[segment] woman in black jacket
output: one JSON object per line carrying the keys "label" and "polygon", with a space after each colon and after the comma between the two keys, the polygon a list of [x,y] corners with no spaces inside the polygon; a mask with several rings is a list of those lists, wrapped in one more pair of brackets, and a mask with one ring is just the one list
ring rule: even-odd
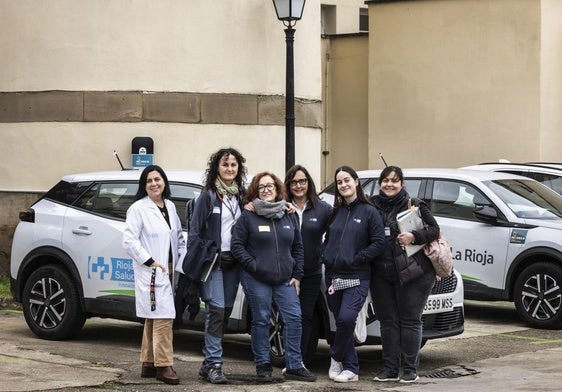
{"label": "woman in black jacket", "polygon": [[364,194],[355,171],[346,165],[337,169],[335,173],[336,188],[334,206],[322,254],[322,262],[324,263],[328,305],[336,321],[336,333],[330,349],[331,363],[328,376],[336,382],[347,382],[358,381],[359,363],[355,348],[354,333],[357,316],[363,306],[368,294],[372,263],[384,250],[384,230],[379,213],[370,203]]}
{"label": "woman in black jacket", "polygon": [[223,353],[222,340],[235,300],[239,284],[239,266],[235,263],[231,254],[231,236],[232,228],[241,214],[241,202],[244,191],[246,176],[245,158],[235,148],[222,148],[209,157],[204,189],[197,199],[189,225],[188,246],[195,246],[198,240],[204,240],[213,241],[219,250],[220,260],[217,267],[213,269],[207,280],[201,283],[201,298],[205,304],[205,338],[203,352],[205,358],[199,370],[199,376],[214,384],[223,384],[229,382],[221,369],[223,364],[222,357]]}
{"label": "woman in black jacket", "polygon": [[315,341],[311,341],[313,330],[314,309],[320,292],[322,277],[322,267],[320,256],[322,248],[323,236],[327,229],[332,207],[318,197],[314,182],[307,169],[300,165],[295,165],[287,171],[285,179],[285,188],[299,220],[304,251],[304,275],[300,283],[300,291],[299,298],[301,307],[302,321],[301,354],[304,362],[310,361],[316,348]]}
{"label": "woman in black jacket", "polygon": [[254,176],[244,199],[245,204],[252,202],[254,211],[244,210],[240,218],[235,224],[232,239],[231,249],[234,256],[241,266],[240,278],[251,312],[251,340],[257,376],[260,381],[272,381],[272,369],[270,357],[269,331],[272,306],[274,301],[284,323],[284,334],[286,369],[285,379],[304,381],[316,381],[316,376],[305,368],[302,361],[300,344],[301,340],[301,310],[298,297],[300,281],[303,275],[303,246],[298,222],[295,214],[287,215],[284,187],[280,179],[272,173],[263,172]]}
{"label": "woman in black jacket", "polygon": [[[381,371],[374,377],[374,381],[399,381],[405,383],[415,382],[419,378],[417,374],[422,335],[422,314],[435,280],[435,272],[430,261],[421,250],[410,257],[405,257],[404,246],[416,244],[425,244],[439,238],[440,229],[426,203],[417,199],[411,199],[404,187],[404,178],[401,168],[394,166],[389,166],[382,171],[379,178],[380,193],[373,198],[373,203],[380,213],[385,227],[386,249],[384,253],[373,265],[371,284],[371,292],[377,316],[381,324],[382,353],[383,365]],[[414,205],[418,207],[426,227],[424,230],[400,233],[397,222],[396,215]],[[404,373],[399,378],[400,364]]]}

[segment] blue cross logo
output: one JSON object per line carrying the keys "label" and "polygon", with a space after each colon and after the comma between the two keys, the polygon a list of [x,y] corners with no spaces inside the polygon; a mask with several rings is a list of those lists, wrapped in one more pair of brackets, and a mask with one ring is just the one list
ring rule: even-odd
{"label": "blue cross logo", "polygon": [[91,279],[90,272],[95,273],[99,273],[100,279],[104,281],[105,274],[108,274],[110,269],[110,265],[105,263],[104,257],[97,257],[97,261],[95,263],[91,263],[92,256],[88,256],[88,266],[89,264],[88,273],[88,279]]}

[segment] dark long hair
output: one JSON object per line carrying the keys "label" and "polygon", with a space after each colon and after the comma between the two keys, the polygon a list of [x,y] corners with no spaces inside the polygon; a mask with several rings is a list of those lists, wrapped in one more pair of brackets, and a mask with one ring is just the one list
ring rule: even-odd
{"label": "dark long hair", "polygon": [[[337,185],[337,175],[341,172],[345,172],[351,175],[354,180],[358,180],[358,176],[355,170],[348,166],[342,166],[337,168],[334,175],[335,188],[334,209],[335,210],[345,204],[345,200],[344,199],[339,192]],[[363,190],[360,181],[356,187],[357,197],[362,203],[371,204],[370,200],[366,197]]]}
{"label": "dark long hair", "polygon": [[259,190],[258,192],[259,181],[265,176],[269,176],[273,179],[276,190],[276,195],[275,202],[285,199],[286,201],[286,197],[285,188],[283,182],[275,175],[273,173],[264,171],[257,174],[253,177],[251,182],[245,195],[243,201],[244,205],[248,203],[259,197]]}
{"label": "dark long hair", "polygon": [[404,181],[404,177],[403,172],[401,168],[396,166],[386,166],[381,172],[378,180],[378,184],[381,185],[383,179],[393,172],[394,172],[400,181],[402,182]]}
{"label": "dark long hair", "polygon": [[308,201],[314,206],[319,197],[316,190],[315,184],[307,169],[301,165],[294,165],[288,170],[286,174],[284,183],[287,196],[290,197],[291,195],[290,185],[289,184],[293,179],[298,171],[302,171],[306,177],[308,186],[306,196]]}
{"label": "dark long hair", "polygon": [[246,160],[239,151],[230,147],[228,148],[223,148],[211,155],[208,161],[206,173],[206,178],[204,188],[208,190],[216,191],[216,187],[215,182],[219,174],[218,170],[221,159],[230,155],[234,156],[238,164],[238,171],[235,180],[240,190],[244,190],[244,184],[246,180],[247,169],[244,164]]}
{"label": "dark long hair", "polygon": [[165,188],[163,192],[162,197],[164,199],[170,198],[171,194],[169,183],[167,176],[164,171],[160,166],[156,165],[148,165],[143,171],[139,179],[137,192],[135,196],[135,201],[139,200],[147,196],[146,188],[147,178],[149,173],[153,171],[157,171],[163,179],[165,184]]}

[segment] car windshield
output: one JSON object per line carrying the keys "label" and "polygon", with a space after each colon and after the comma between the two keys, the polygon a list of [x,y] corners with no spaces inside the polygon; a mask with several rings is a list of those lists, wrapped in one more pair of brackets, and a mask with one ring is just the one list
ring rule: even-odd
{"label": "car windshield", "polygon": [[562,217],[562,197],[544,186],[532,180],[519,180],[512,179],[508,180],[501,180],[491,181],[487,183],[488,187],[500,198],[501,198],[517,217],[521,218],[544,219],[558,219]]}

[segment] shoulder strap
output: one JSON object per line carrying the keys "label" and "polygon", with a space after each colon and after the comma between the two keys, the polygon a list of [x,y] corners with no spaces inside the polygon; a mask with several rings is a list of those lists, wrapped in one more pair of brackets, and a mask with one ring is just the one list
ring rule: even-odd
{"label": "shoulder strap", "polygon": [[412,205],[418,207],[420,206],[420,204],[424,203],[421,199],[414,197],[413,197],[408,200],[408,206],[410,209]]}

